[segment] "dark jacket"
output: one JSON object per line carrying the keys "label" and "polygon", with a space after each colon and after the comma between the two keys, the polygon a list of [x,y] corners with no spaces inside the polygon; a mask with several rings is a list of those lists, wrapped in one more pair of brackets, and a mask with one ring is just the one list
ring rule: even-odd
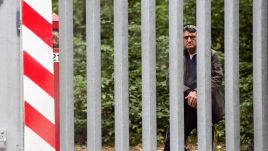
{"label": "dark jacket", "polygon": [[[223,95],[221,91],[221,86],[223,79],[223,72],[220,64],[218,60],[218,57],[215,50],[211,50],[211,77],[211,87],[212,103],[212,107],[213,123],[215,123],[222,119],[225,113],[225,104]],[[186,70],[186,60],[188,56],[188,54],[187,50],[185,50],[184,57],[184,82],[185,84]],[[197,91],[196,87],[194,88],[190,88],[185,85],[184,86],[184,92],[193,90]],[[168,77],[167,79],[167,85],[168,83]]]}
{"label": "dark jacket", "polygon": [[222,119],[225,113],[225,104],[224,97],[221,90],[221,86],[223,79],[223,72],[220,64],[218,60],[218,57],[215,51],[213,50],[212,49],[211,60],[211,67],[212,71],[211,76],[212,74],[211,82],[212,88],[211,86],[212,104],[212,112],[216,121],[213,122],[217,122]]}

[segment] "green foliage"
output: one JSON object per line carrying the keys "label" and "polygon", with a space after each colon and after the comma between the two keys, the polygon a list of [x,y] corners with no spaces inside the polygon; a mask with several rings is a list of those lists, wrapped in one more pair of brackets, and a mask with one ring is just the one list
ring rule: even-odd
{"label": "green foliage", "polygon": [[56,0],[52,0],[52,7],[53,13],[59,14],[58,13],[58,1]]}
{"label": "green foliage", "polygon": [[[128,16],[129,20],[129,73],[129,103],[130,145],[140,144],[142,139],[142,113],[141,100],[142,96],[141,91],[142,87],[141,76],[142,69],[141,68],[141,2],[136,0],[129,0],[129,12]],[[113,64],[114,60],[113,39],[113,1],[109,0],[101,0],[101,48],[102,68],[101,75],[102,85],[101,83],[102,92],[101,96],[102,102],[102,124],[103,144],[114,145],[114,74],[113,72],[114,68]],[[247,144],[252,143],[253,135],[252,80],[252,13],[252,0],[240,0],[240,81],[240,103],[241,125],[241,144]],[[74,75],[75,89],[74,93],[75,113],[75,138],[77,143],[86,143],[86,82],[86,46],[85,42],[86,38],[85,29],[86,28],[85,21],[85,1],[74,0]],[[156,0],[156,55],[157,59],[156,70],[157,86],[156,84],[157,100],[157,136],[159,144],[163,142],[166,130],[168,126],[169,110],[168,91],[167,93],[166,78],[168,55],[168,0]],[[224,58],[224,0],[212,0],[211,7],[212,11],[211,15],[212,27],[211,33],[212,47],[218,52],[220,61],[223,66]],[[184,0],[184,24],[196,24],[196,1],[188,0]],[[225,133],[224,128],[224,120],[216,125],[215,130],[216,141],[220,142],[224,142]],[[57,1],[53,0],[53,11],[57,12]]]}
{"label": "green foliage", "polygon": [[75,141],[81,143],[86,143],[86,129],[87,121],[86,116],[87,118],[86,112],[87,114],[86,97],[86,93],[87,95],[86,88],[86,78],[82,76],[78,75],[74,77],[75,89],[74,94],[75,100],[74,105],[75,109],[75,113],[74,111],[75,117]]}
{"label": "green foliage", "polygon": [[87,85],[86,78],[86,47],[85,42],[82,41],[80,37],[75,37],[74,40],[74,51],[75,49],[74,58],[74,102],[75,112],[74,110],[75,118],[75,132],[76,142],[85,143],[86,143],[86,126],[87,122],[86,117],[87,117],[86,112],[87,114],[86,98],[87,94],[86,83]]}
{"label": "green foliage", "polygon": [[196,1],[189,0],[185,0],[184,3],[184,24],[187,25],[189,24],[196,25]]}
{"label": "green foliage", "polygon": [[245,62],[241,62],[240,65],[240,109],[240,113],[241,117],[240,118],[241,122],[240,123],[241,143],[244,144],[252,144],[253,142],[253,133],[254,135],[253,128],[253,83],[252,68],[252,64]]}
{"label": "green foliage", "polygon": [[252,1],[250,0],[242,0],[244,1],[240,1],[240,14],[239,18],[240,22],[240,36],[239,40],[240,40],[239,44],[240,50],[240,116],[240,128],[241,140],[241,144],[252,144],[253,142],[253,133],[254,135],[253,128],[253,77],[252,72],[253,74],[252,56],[252,52],[253,48],[252,43],[252,19],[253,21],[252,12]]}
{"label": "green foliage", "polygon": [[[239,20],[240,20],[239,28],[240,37],[239,41],[240,53],[240,129],[241,143],[242,145],[247,144],[252,144],[253,142],[253,88],[252,65],[252,7],[252,1],[248,0],[240,0],[240,16]],[[223,15],[224,15],[223,8],[223,0],[218,1],[212,1],[212,47],[216,50],[223,51],[224,47],[223,45],[224,37],[223,28],[224,30]],[[215,135],[218,140],[224,142],[225,131],[224,130],[224,119],[222,122],[218,123],[216,127],[216,131]],[[224,60],[223,56],[220,52],[220,60],[223,64]]]}

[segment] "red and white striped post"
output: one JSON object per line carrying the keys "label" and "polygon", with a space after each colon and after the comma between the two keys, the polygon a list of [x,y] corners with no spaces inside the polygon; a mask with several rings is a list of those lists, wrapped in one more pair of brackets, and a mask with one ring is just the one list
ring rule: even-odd
{"label": "red and white striped post", "polygon": [[55,14],[53,14],[53,52],[54,70],[54,90],[55,108],[55,129],[56,127],[55,131],[56,151],[60,151],[60,110],[59,93],[59,16],[58,16]]}
{"label": "red and white striped post", "polygon": [[22,0],[22,43],[23,53],[24,75],[24,124],[25,122],[24,131],[24,145],[25,151],[56,151],[55,132],[55,112],[54,89],[54,77],[53,60],[52,37],[52,4],[51,0]]}

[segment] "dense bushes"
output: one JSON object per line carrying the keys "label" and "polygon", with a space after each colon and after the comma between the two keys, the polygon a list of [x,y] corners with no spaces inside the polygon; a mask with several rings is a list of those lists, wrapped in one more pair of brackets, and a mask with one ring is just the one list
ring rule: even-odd
{"label": "dense bushes", "polygon": [[[142,138],[141,125],[142,120],[141,103],[141,31],[140,23],[141,7],[140,1],[134,0],[129,0],[129,103],[130,143],[133,145],[141,143]],[[253,136],[252,101],[252,22],[252,2],[249,0],[241,0],[240,3],[240,88],[241,136],[241,140],[242,144],[252,143]],[[101,6],[102,10],[101,16],[102,42],[101,50],[102,54],[102,117],[102,125],[103,143],[113,145],[114,141],[114,93],[113,56],[113,13],[111,0],[102,0]],[[85,34],[85,9],[84,1],[74,0],[74,12],[75,38],[74,42],[75,60],[74,68],[75,94],[75,122],[76,142],[81,143],[86,143],[86,57]],[[158,141],[163,142],[165,131],[168,125],[168,95],[165,76],[166,78],[168,55],[168,0],[157,0],[156,14],[157,46],[157,64],[156,68],[157,78],[157,131]],[[223,0],[212,0],[212,48],[218,51],[222,65],[224,61],[224,11]],[[184,13],[184,24],[195,24],[196,17],[195,8],[195,1],[185,0]],[[223,142],[225,134],[224,127],[224,121],[221,121],[216,127],[216,140]],[[53,6],[56,7],[56,2]]]}

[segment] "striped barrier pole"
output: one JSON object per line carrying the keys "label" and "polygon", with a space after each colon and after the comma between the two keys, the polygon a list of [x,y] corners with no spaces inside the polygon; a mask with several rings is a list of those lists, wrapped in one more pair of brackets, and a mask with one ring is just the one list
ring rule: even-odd
{"label": "striped barrier pole", "polygon": [[54,70],[54,90],[55,108],[55,135],[56,147],[56,151],[60,151],[60,110],[59,93],[59,16],[58,16],[55,14],[53,14],[53,52]]}
{"label": "striped barrier pole", "polygon": [[24,77],[23,76],[24,84],[24,145],[25,151],[54,151],[56,147],[55,138],[55,113],[54,90],[54,77],[53,60],[52,37],[52,4],[51,0],[22,0],[22,41],[23,55]]}

